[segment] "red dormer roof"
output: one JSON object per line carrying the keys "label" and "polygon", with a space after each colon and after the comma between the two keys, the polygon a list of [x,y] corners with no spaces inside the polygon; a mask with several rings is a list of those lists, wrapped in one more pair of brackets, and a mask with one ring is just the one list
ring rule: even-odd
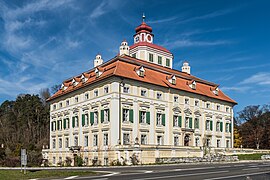
{"label": "red dormer roof", "polygon": [[150,33],[152,32],[152,28],[144,22],[142,22],[142,24],[135,28],[137,29],[135,29],[136,33],[138,33],[142,31],[146,31]]}

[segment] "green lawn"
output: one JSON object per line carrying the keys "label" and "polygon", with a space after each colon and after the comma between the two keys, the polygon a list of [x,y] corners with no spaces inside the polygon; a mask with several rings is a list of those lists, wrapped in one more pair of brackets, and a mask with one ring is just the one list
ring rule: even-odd
{"label": "green lawn", "polygon": [[240,161],[241,160],[261,160],[261,156],[265,154],[258,153],[256,154],[241,154],[237,155]]}
{"label": "green lawn", "polygon": [[96,175],[96,173],[92,171],[82,170],[57,170],[59,171],[53,170],[44,170],[30,171],[26,171],[26,173],[25,175],[18,170],[0,170],[0,180],[24,180],[38,178],[48,179],[49,178],[57,178],[73,176],[81,176],[92,175]]}

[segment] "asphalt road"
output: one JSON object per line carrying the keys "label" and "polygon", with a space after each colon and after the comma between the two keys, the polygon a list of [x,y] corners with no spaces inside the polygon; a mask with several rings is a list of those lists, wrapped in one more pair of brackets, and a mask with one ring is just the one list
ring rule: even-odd
{"label": "asphalt road", "polygon": [[97,168],[88,168],[95,171],[106,172],[106,173],[99,176],[79,177],[68,177],[65,179],[98,180],[156,180],[161,179],[165,180],[169,179],[172,180],[176,179],[189,180],[218,180],[222,179],[231,180],[270,180],[270,162],[249,162],[245,163],[233,163],[211,164],[201,164],[191,165],[185,164],[167,165],[151,166],[119,167]]}

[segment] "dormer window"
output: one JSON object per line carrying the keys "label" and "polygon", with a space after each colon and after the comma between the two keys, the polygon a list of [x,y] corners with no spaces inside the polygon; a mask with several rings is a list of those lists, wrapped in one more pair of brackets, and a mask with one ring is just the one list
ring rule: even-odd
{"label": "dormer window", "polygon": [[145,68],[144,70],[143,66],[142,66],[136,70],[137,74],[141,77],[144,77],[145,73]]}
{"label": "dormer window", "polygon": [[84,74],[82,74],[81,79],[82,83],[84,83],[89,79],[85,77]]}
{"label": "dormer window", "polygon": [[196,89],[196,81],[192,80],[194,81],[189,82],[191,81],[188,82],[189,87],[194,90]]}
{"label": "dormer window", "polygon": [[211,87],[212,92],[216,95],[218,95],[219,91],[219,89],[217,85],[216,87],[212,88]]}
{"label": "dormer window", "polygon": [[173,75],[169,77],[168,80],[171,84],[175,85],[176,83],[176,77],[177,76]]}
{"label": "dormer window", "polygon": [[72,80],[72,84],[73,86],[77,86],[78,83],[75,79],[74,77]]}
{"label": "dormer window", "polygon": [[62,84],[60,89],[64,91],[65,90],[68,88],[63,84]]}
{"label": "dormer window", "polygon": [[95,70],[96,77],[102,76],[100,75],[104,72],[100,71],[97,67]]}

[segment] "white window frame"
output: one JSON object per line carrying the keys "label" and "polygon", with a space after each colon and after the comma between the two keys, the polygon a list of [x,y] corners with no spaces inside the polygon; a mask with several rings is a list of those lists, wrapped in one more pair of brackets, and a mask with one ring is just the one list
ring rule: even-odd
{"label": "white window frame", "polygon": [[65,148],[69,148],[69,137],[65,137]]}
{"label": "white window frame", "polygon": [[104,94],[108,94],[109,92],[109,88],[110,87],[106,86],[104,88]]}
{"label": "white window frame", "polygon": [[79,144],[78,140],[78,136],[74,136],[74,146],[78,146]]}
{"label": "white window frame", "polygon": [[157,113],[157,125],[160,126],[162,125],[162,114],[161,113]]}
{"label": "white window frame", "polygon": [[179,102],[179,97],[178,96],[174,96],[174,102],[177,103]]}
{"label": "white window frame", "polygon": [[98,146],[98,134],[94,134],[93,137],[93,146]]}
{"label": "white window frame", "polygon": [[108,146],[108,133],[104,133],[103,136],[103,144],[104,146]]}
{"label": "white window frame", "polygon": [[90,136],[86,135],[84,137],[84,147],[88,147],[89,145],[89,137]]}
{"label": "white window frame", "polygon": [[94,125],[97,125],[98,123],[98,111],[95,111],[94,114]]}
{"label": "white window frame", "polygon": [[184,102],[185,100],[185,105],[189,105],[190,101],[189,103],[189,98],[185,98]]}
{"label": "white window frame", "polygon": [[130,93],[130,87],[128,86],[124,86],[123,89],[123,93]]}
{"label": "white window frame", "polygon": [[157,138],[157,145],[163,145],[163,136],[162,135],[158,135]]}
{"label": "white window frame", "polygon": [[52,140],[52,148],[55,149],[56,147],[56,139],[54,137]]}
{"label": "white window frame", "polygon": [[122,121],[124,122],[128,122],[129,120],[129,109],[123,109],[123,114]]}
{"label": "white window frame", "polygon": [[178,121],[178,117],[179,116],[175,115],[173,117],[173,126],[175,127],[179,127]]}
{"label": "white window frame", "polygon": [[141,123],[146,123],[146,112],[145,111],[141,111]]}
{"label": "white window frame", "polygon": [[146,97],[147,91],[144,89],[142,89],[141,92],[141,96]]}
{"label": "white window frame", "polygon": [[130,134],[128,133],[123,133],[123,145],[127,145],[130,144]]}
{"label": "white window frame", "polygon": [[98,97],[98,89],[95,89],[94,92],[94,97]]}
{"label": "white window frame", "polygon": [[162,99],[162,93],[158,92],[157,93],[157,99],[160,100]]}
{"label": "white window frame", "polygon": [[178,146],[179,144],[179,136],[174,136],[174,146]]}
{"label": "white window frame", "polygon": [[147,143],[147,135],[145,134],[141,134],[141,143],[142,145],[146,145]]}
{"label": "white window frame", "polygon": [[62,138],[59,138],[58,141],[58,147],[61,148],[62,148]]}

